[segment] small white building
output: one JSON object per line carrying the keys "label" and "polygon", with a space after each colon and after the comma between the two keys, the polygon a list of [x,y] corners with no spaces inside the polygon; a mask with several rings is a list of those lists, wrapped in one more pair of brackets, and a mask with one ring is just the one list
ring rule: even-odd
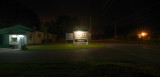
{"label": "small white building", "polygon": [[0,29],[0,47],[7,48],[8,48],[12,47],[17,49],[21,49],[21,46],[24,45],[38,44],[42,44],[44,40],[50,43],[54,42],[55,40],[56,42],[56,35],[49,33],[45,36],[47,37],[45,37],[43,32],[35,31],[31,29],[21,25],[17,25],[12,27]]}

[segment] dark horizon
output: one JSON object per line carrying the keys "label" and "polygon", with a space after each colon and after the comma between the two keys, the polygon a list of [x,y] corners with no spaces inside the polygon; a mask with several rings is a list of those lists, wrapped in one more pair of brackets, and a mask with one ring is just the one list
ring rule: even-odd
{"label": "dark horizon", "polygon": [[[160,5],[159,1],[144,0],[138,1],[140,0],[130,0],[132,1],[123,0],[119,1],[115,0],[103,0],[99,1],[95,0],[67,0],[69,1],[61,0],[47,0],[43,1],[41,0],[37,1],[29,0],[19,0],[11,1],[7,0],[9,1],[5,1],[5,3],[18,3],[27,7],[33,10],[39,17],[41,21],[55,21],[58,16],[68,15],[69,16],[76,16],[81,19],[89,19],[90,15],[91,16],[96,19],[100,18],[103,20],[107,21],[107,23],[139,23],[143,24],[148,23],[148,24],[153,23],[157,24],[158,19],[156,19],[160,16],[158,10]],[[150,23],[147,22],[149,21]],[[2,2],[3,4],[3,1]]]}
{"label": "dark horizon", "polygon": [[103,31],[106,33],[114,34],[114,29],[115,23],[117,26],[117,34],[126,34],[136,29],[145,29],[153,33],[154,32],[159,32],[158,28],[159,29],[160,28],[159,23],[160,11],[159,13],[160,5],[160,1],[144,0],[120,0],[122,1],[116,0],[100,0],[102,1],[94,0],[48,0],[43,1],[41,0],[37,1],[29,0],[21,0],[11,1],[7,0],[5,1],[1,1],[3,7],[13,7],[11,6],[5,6],[5,3],[15,4],[17,3],[25,6],[30,9],[34,11],[40,19],[41,22],[46,22],[55,21],[56,23],[56,19],[60,16],[66,16],[77,17],[79,20],[79,25],[88,26],[90,26],[90,16],[92,21],[93,22],[91,22],[93,30],[95,29],[96,31],[99,30]]}

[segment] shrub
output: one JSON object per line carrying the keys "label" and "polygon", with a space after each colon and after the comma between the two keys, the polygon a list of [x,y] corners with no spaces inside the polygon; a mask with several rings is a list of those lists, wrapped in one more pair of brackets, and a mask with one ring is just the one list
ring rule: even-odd
{"label": "shrub", "polygon": [[27,50],[27,45],[25,44],[23,45],[21,45],[21,50]]}

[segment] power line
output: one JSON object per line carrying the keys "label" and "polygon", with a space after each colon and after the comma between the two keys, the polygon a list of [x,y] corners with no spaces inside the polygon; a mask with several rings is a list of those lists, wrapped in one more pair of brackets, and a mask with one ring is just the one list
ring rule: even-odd
{"label": "power line", "polygon": [[105,3],[104,8],[103,6],[104,11],[106,7],[107,9],[109,5],[111,0],[107,0]]}

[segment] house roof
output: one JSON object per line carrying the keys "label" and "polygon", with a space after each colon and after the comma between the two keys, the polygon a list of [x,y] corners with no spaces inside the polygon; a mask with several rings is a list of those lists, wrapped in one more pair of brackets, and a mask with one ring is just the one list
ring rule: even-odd
{"label": "house roof", "polygon": [[0,30],[1,35],[2,33],[15,34],[20,34],[24,33],[28,31],[34,31],[30,28],[26,27],[22,25],[17,25],[15,26],[1,29]]}

